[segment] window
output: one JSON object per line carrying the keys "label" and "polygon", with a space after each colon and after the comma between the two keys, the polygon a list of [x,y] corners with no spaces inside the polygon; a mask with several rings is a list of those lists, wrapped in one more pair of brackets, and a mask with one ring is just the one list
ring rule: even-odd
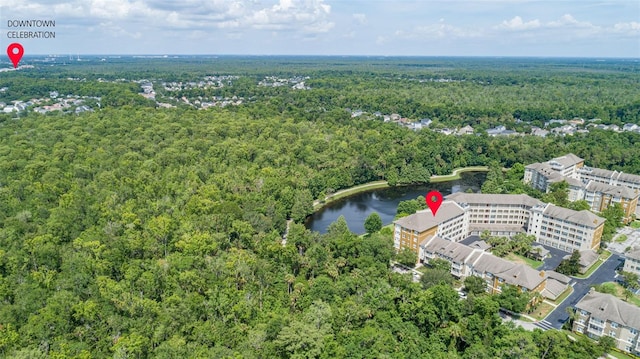
{"label": "window", "polygon": [[614,322],[611,322],[610,325],[612,328],[618,328],[619,324],[618,326],[618,323]]}

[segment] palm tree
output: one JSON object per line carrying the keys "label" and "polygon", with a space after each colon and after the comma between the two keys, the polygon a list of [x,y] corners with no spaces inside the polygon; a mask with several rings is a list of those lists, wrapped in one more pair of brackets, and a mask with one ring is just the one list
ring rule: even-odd
{"label": "palm tree", "polygon": [[292,292],[292,288],[293,284],[295,281],[295,276],[292,274],[288,274],[285,276],[285,280],[288,284],[288,294],[291,294]]}

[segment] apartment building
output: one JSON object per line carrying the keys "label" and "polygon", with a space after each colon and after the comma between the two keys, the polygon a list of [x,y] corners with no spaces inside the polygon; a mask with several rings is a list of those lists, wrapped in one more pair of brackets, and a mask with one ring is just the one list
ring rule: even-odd
{"label": "apartment building", "polygon": [[640,210],[637,206],[640,193],[640,176],[631,174],[584,166],[584,160],[572,154],[568,154],[543,163],[534,163],[526,166],[523,181],[536,189],[547,192],[552,183],[566,181],[569,186],[568,201],[586,200],[592,210],[600,212],[606,209],[613,203],[618,203],[623,207],[625,214],[625,222],[629,222],[634,214],[640,215]]}
{"label": "apartment building", "polygon": [[530,216],[530,208],[544,204],[544,203],[525,194],[509,195],[463,193],[460,192],[447,196],[447,200],[451,200],[459,204],[468,214],[469,230],[467,235],[478,235],[485,231],[489,231],[493,236],[512,236],[518,233],[526,232]]}
{"label": "apartment building", "polygon": [[543,204],[531,208],[531,216],[529,224],[527,228],[527,234],[535,236],[537,242],[569,252],[576,250],[582,251],[590,249],[597,250],[600,245],[605,219],[585,210],[581,211],[576,211],[556,206],[552,204]]}
{"label": "apartment building", "polygon": [[398,250],[405,248],[409,248],[418,254],[419,251],[419,244],[429,236],[438,235],[442,235],[454,241],[459,241],[466,237],[468,222],[466,218],[464,209],[456,203],[452,201],[445,201],[441,205],[435,216],[428,210],[419,211],[412,215],[400,219],[394,222],[394,247]]}
{"label": "apartment building", "polygon": [[588,211],[576,211],[559,207],[545,203],[526,195],[456,193],[448,196],[435,217],[428,209],[394,221],[394,245],[396,249],[410,248],[420,256],[420,244],[430,236],[437,235],[447,240],[457,242],[471,235],[477,235],[486,230],[494,235],[511,236],[521,232],[535,236],[538,242],[569,252],[575,250],[598,249],[605,220]]}
{"label": "apartment building", "polygon": [[637,248],[625,254],[625,260],[623,268],[623,271],[638,274],[640,277],[640,249]]}
{"label": "apartment building", "polygon": [[605,335],[614,338],[618,349],[636,355],[640,355],[640,342],[638,336],[640,329],[640,308],[632,304],[628,303],[609,294],[599,293],[593,289],[587,294],[575,305],[576,317],[573,324],[572,331],[584,334],[596,340]]}
{"label": "apartment building", "polygon": [[578,171],[579,177],[583,182],[593,181],[601,183],[605,183],[610,185],[627,187],[636,190],[640,190],[640,175],[631,174],[603,169],[588,167],[583,167]]}
{"label": "apartment building", "polygon": [[460,243],[450,241],[437,236],[430,236],[420,244],[420,262],[427,263],[436,257],[451,262],[451,274],[459,279],[463,279],[469,276],[477,276],[485,280],[487,293],[495,294],[501,292],[504,285],[508,284],[516,287],[523,291],[539,292],[543,297],[555,298],[566,289],[567,284],[548,277],[547,272],[536,270],[524,264],[517,264],[496,256],[478,248],[474,248]]}
{"label": "apartment building", "polygon": [[619,203],[623,209],[625,222],[629,222],[636,211],[640,194],[640,189],[634,189],[629,187],[617,186],[601,182],[589,181],[584,190],[584,199],[589,203],[592,211],[601,212],[607,209],[612,203]]}

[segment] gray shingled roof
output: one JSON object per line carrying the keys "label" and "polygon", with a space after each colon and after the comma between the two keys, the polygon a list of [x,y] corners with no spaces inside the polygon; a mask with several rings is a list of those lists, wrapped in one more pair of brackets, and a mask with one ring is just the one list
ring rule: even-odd
{"label": "gray shingled roof", "polygon": [[570,277],[563,274],[559,273],[555,271],[550,270],[546,272],[549,278],[551,278],[558,281],[562,283],[568,284],[571,280],[571,278]]}
{"label": "gray shingled roof", "polygon": [[599,192],[607,194],[613,196],[633,199],[639,196],[638,190],[634,190],[630,188],[623,186],[615,186],[599,182],[594,181],[590,181],[586,188],[588,191],[595,192]]}
{"label": "gray shingled roof", "polygon": [[494,274],[502,273],[508,270],[514,266],[514,263],[511,262],[491,254],[485,253],[478,260],[473,266],[475,271],[484,272],[488,272]]}
{"label": "gray shingled roof", "polygon": [[[579,262],[580,266],[584,267],[588,267],[592,265],[599,257],[598,253],[594,250],[588,249],[589,250],[585,250],[579,251],[580,255],[580,260]],[[563,259],[568,259],[572,256],[570,254],[564,256]]]}
{"label": "gray shingled roof", "polygon": [[433,237],[430,241],[426,240],[422,242],[427,244],[423,247],[427,251],[437,253],[452,259],[454,262],[463,263],[466,257],[473,252],[473,249],[463,244],[443,239],[440,237]]}
{"label": "gray shingled roof", "polygon": [[450,258],[455,262],[462,263],[471,264],[474,270],[480,272],[488,272],[500,278],[503,278],[507,284],[520,286],[532,290],[546,279],[546,274],[523,264],[517,264],[480,250],[476,250],[466,245],[460,243],[447,240],[437,236],[428,236],[420,245],[426,251]]}
{"label": "gray shingled roof", "polygon": [[571,153],[566,155],[554,158],[548,162],[554,161],[557,162],[566,167],[568,167],[579,163],[584,161],[585,160]]}
{"label": "gray shingled roof", "polygon": [[500,273],[496,273],[496,275],[504,279],[509,284],[524,287],[529,289],[533,289],[546,279],[546,274],[542,271],[538,271],[525,264],[519,263],[505,271]]}
{"label": "gray shingled roof", "polygon": [[625,255],[626,258],[630,258],[640,260],[640,248],[636,248]]}
{"label": "gray shingled roof", "polygon": [[430,209],[418,211],[417,213],[398,219],[394,223],[410,230],[415,230],[419,232],[422,232],[431,228],[438,226],[439,224],[464,214],[464,210],[460,206],[453,202],[449,201],[445,201],[441,205],[435,216],[432,213]]}
{"label": "gray shingled roof", "polygon": [[580,170],[583,172],[590,173],[597,176],[607,178],[613,178],[618,180],[622,180],[635,183],[640,183],[640,175],[632,174],[604,169],[598,168],[589,167],[585,167]]}
{"label": "gray shingled roof", "polygon": [[556,206],[552,204],[548,204],[543,213],[548,216],[558,219],[564,220],[569,222],[583,225],[592,228],[596,228],[604,223],[605,219],[598,216],[587,210],[577,211]]}
{"label": "gray shingled roof", "polygon": [[445,197],[449,200],[452,200],[458,203],[477,204],[507,204],[524,205],[530,207],[538,205],[543,205],[544,203],[525,194],[494,194],[472,193],[466,193],[458,192]]}
{"label": "gray shingled roof", "polygon": [[582,298],[576,305],[576,308],[589,312],[594,317],[599,319],[612,321],[631,328],[640,329],[640,307],[628,303],[609,294],[599,293],[592,289],[589,293]]}
{"label": "gray shingled roof", "polygon": [[545,288],[541,293],[543,296],[552,300],[556,300],[566,289],[568,285],[550,277],[549,277],[545,286]]}

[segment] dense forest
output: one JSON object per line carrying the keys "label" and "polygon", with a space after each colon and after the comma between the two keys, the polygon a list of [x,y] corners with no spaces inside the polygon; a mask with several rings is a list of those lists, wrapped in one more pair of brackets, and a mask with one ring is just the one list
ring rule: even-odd
{"label": "dense forest", "polygon": [[[530,87],[522,98],[557,87],[557,93],[541,94],[528,110],[551,107],[580,117],[593,107],[603,108],[609,120],[638,122],[638,68],[589,68],[587,72],[556,65],[560,77],[543,77],[544,63],[522,70],[489,71],[490,65],[446,70],[467,81],[452,85],[412,81],[417,75],[426,76],[431,70],[417,69],[407,59],[391,67],[377,66],[364,77],[363,64],[329,64],[323,69],[318,62],[296,68],[296,74],[309,72],[316,90],[296,92],[286,88],[258,88],[240,80],[254,100],[242,106],[199,110],[183,107],[161,110],[139,96],[130,84],[99,84],[91,79],[106,75],[81,66],[54,77],[49,69],[1,76],[0,85],[26,92],[33,86],[54,89],[69,76],[87,76],[86,91],[95,96],[112,96],[113,102],[92,113],[0,114],[0,355],[9,358],[187,358],[542,358],[595,358],[607,349],[581,337],[576,343],[557,331],[526,331],[501,322],[496,299],[482,294],[461,300],[452,287],[438,284],[426,289],[406,275],[390,272],[389,261],[395,256],[390,235],[377,233],[362,237],[350,233],[344,221],[335,222],[323,236],[306,230],[301,222],[312,210],[312,201],[336,190],[382,178],[399,183],[421,182],[430,174],[446,174],[453,168],[471,165],[505,166],[540,161],[573,151],[590,165],[640,173],[640,134],[598,130],[566,137],[531,137],[448,136],[428,130],[413,131],[393,123],[353,118],[343,107],[380,108],[398,102],[410,113],[420,113],[418,103],[404,102],[417,87],[425,88],[413,95],[420,103],[452,111],[440,121],[468,120],[500,123],[504,114],[518,110],[507,88]],[[188,77],[211,70],[191,62],[173,67],[174,76]],[[246,75],[257,77],[284,70],[270,63]],[[115,78],[153,75],[132,65],[128,74],[113,73]],[[599,90],[587,85],[598,77],[605,85]],[[231,70],[241,72],[247,65],[241,61]],[[156,78],[172,68],[159,66]],[[283,245],[288,219],[294,219]],[[599,101],[581,98],[586,91]],[[497,113],[484,112],[503,103]],[[477,104],[479,114],[466,113]],[[624,107],[635,111],[618,115]]]}

